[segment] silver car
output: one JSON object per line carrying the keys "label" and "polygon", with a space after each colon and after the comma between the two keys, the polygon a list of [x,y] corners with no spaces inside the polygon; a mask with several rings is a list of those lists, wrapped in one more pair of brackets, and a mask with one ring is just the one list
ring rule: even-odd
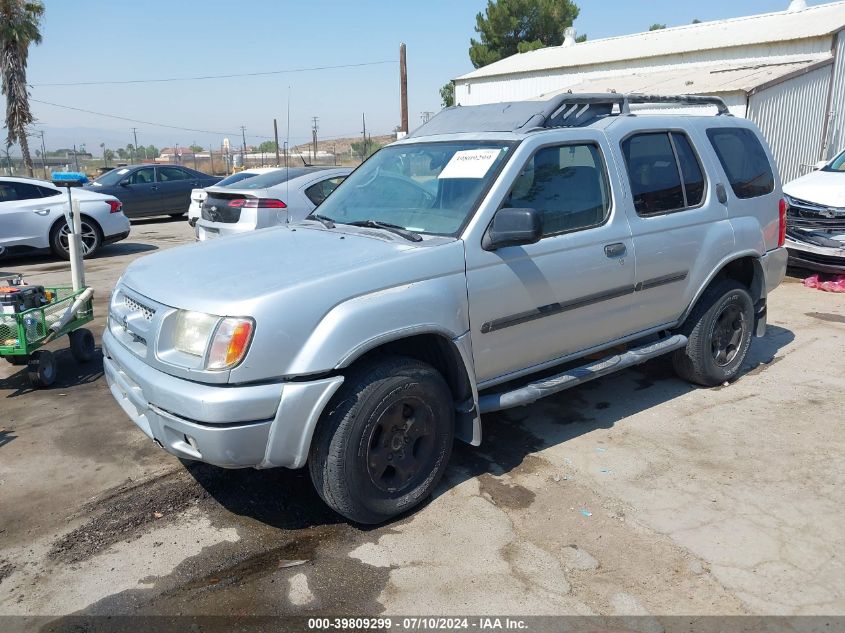
{"label": "silver car", "polygon": [[[68,229],[64,213],[68,206],[67,189],[57,188],[49,182],[25,178],[1,177],[0,182],[0,251],[5,251],[6,255],[46,250],[50,250],[60,258],[69,259]],[[123,240],[130,234],[130,223],[122,210],[122,204],[115,196],[98,193],[84,188],[73,188],[73,198],[80,201],[83,255],[87,257],[96,253],[101,246]]]}
{"label": "silver car", "polygon": [[[454,438],[479,446],[484,413],[526,404],[581,383],[670,353],[677,374],[698,385],[715,386],[736,378],[754,337],[766,332],[768,294],[784,279],[786,208],[770,151],[754,123],[730,116],[721,99],[694,97],[649,97],[617,94],[561,95],[552,100],[447,108],[412,134],[369,157],[307,220],[226,240],[168,250],[131,263],[115,288],[103,341],[104,371],[113,395],[137,426],[171,454],[228,468],[308,467],[320,497],[340,514],[361,524],[382,522],[418,505],[432,492],[446,469]],[[631,104],[645,101],[717,106],[717,116],[629,115]]]}
{"label": "silver car", "polygon": [[206,196],[202,203],[200,219],[196,223],[197,237],[199,241],[261,229],[302,220],[334,190],[351,172],[351,168],[299,167],[301,168],[279,169],[252,177],[230,186],[205,188]]}

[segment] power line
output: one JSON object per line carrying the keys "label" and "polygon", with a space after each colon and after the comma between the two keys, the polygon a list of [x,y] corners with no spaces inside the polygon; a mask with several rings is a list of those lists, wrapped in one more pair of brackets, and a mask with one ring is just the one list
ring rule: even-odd
{"label": "power line", "polygon": [[[30,101],[59,108],[81,112],[135,123],[183,131],[187,131],[224,136],[236,136],[237,132],[225,132],[190,128],[153,122],[140,120],[127,117],[94,111],[76,107],[59,104],[36,99],[30,97]],[[269,139],[269,136],[249,135],[253,138]]]}
{"label": "power line", "polygon": [[259,72],[185,77],[127,80],[113,80],[78,82],[62,82],[31,84],[32,87],[80,86],[103,85],[130,84],[157,83],[201,80],[235,78],[275,75],[327,70],[353,68],[398,63],[395,59],[378,61],[339,65],[299,68]]}

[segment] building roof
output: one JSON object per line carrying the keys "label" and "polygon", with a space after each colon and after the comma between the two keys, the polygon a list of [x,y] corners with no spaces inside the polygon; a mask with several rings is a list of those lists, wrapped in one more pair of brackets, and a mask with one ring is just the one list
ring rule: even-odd
{"label": "building roof", "polygon": [[789,62],[720,64],[655,71],[645,70],[584,80],[568,86],[562,90],[542,95],[543,98],[570,91],[574,93],[614,92],[621,93],[646,93],[666,95],[677,94],[718,94],[734,92],[741,92],[748,95],[801,74],[809,72],[833,63],[833,55],[827,54]]}
{"label": "building roof", "polygon": [[701,23],[579,43],[568,47],[556,46],[514,55],[459,77],[456,81],[525,73],[554,69],[587,66],[619,61],[650,58],[691,52],[822,37],[845,29],[845,1],[811,6],[799,11],[786,11]]}

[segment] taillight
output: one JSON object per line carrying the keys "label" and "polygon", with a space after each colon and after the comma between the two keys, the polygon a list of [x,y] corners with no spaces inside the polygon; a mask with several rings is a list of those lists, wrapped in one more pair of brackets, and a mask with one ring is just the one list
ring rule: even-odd
{"label": "taillight", "polygon": [[117,200],[108,200],[107,202],[110,208],[110,213],[119,213],[122,209],[122,203]]}
{"label": "taillight", "polygon": [[779,224],[778,243],[778,247],[783,247],[785,243],[787,224],[787,210],[788,204],[786,199],[782,198],[779,203]]}
{"label": "taillight", "polygon": [[277,199],[240,198],[242,199],[232,199],[227,206],[237,208],[271,208],[282,209],[286,208],[286,204],[282,201]]}

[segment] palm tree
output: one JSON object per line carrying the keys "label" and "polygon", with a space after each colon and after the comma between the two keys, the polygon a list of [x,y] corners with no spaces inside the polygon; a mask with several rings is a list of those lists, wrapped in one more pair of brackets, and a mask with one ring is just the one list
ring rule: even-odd
{"label": "palm tree", "polygon": [[2,93],[6,98],[6,110],[7,148],[16,143],[20,144],[24,164],[29,176],[33,176],[33,165],[29,150],[26,127],[33,122],[33,117],[30,109],[26,78],[28,51],[30,44],[39,44],[42,40],[39,26],[45,10],[41,0],[0,0],[0,74],[2,74]]}

